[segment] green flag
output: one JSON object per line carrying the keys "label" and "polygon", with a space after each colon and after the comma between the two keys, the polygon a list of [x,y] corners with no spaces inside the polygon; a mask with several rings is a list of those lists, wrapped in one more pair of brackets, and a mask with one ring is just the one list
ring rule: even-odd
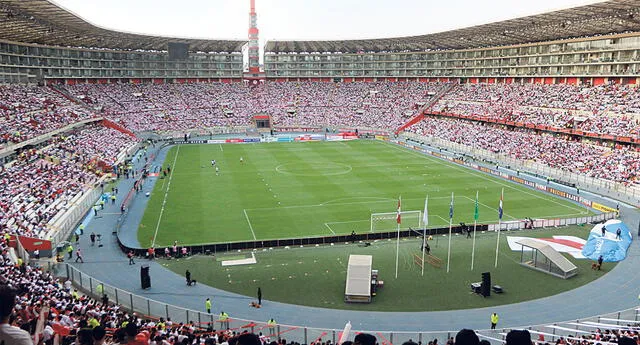
{"label": "green flag", "polygon": [[479,217],[479,210],[478,197],[478,193],[477,191],[475,202],[474,216],[474,220],[477,221]]}

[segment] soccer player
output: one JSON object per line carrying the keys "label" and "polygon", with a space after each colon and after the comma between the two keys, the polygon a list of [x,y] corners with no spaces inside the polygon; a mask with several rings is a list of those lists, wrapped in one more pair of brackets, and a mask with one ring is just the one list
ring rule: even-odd
{"label": "soccer player", "polygon": [[240,159],[240,163],[243,163],[243,158],[241,155]]}
{"label": "soccer player", "polygon": [[219,174],[219,167],[217,166],[215,167],[216,173],[217,177]]}

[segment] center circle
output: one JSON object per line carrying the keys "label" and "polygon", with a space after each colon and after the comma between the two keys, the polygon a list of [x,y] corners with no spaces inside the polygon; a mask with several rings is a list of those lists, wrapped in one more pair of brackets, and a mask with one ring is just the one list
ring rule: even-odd
{"label": "center circle", "polygon": [[299,163],[293,162],[279,165],[275,169],[277,172],[288,175],[312,177],[317,176],[330,176],[341,175],[349,173],[352,171],[352,167],[347,164],[331,162],[322,162],[324,163],[311,162]]}

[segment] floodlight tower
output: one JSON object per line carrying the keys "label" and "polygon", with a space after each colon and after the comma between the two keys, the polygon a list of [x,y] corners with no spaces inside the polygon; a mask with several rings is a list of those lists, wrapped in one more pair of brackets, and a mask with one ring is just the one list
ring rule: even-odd
{"label": "floodlight tower", "polygon": [[260,72],[259,59],[259,31],[257,27],[257,15],[255,9],[255,0],[250,0],[250,18],[248,34],[249,43],[248,44],[249,71],[250,74],[257,74]]}

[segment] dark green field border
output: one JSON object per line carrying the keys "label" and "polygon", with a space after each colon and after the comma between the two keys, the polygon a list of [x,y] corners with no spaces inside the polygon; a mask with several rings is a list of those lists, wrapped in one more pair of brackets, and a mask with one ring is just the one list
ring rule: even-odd
{"label": "dark green field border", "polygon": [[[351,241],[355,239],[349,235],[337,235],[335,236],[322,236],[279,239],[269,239],[263,240],[194,244],[184,244],[193,254],[204,253],[212,253],[234,250],[244,250],[248,249],[320,244]],[[562,198],[554,194],[506,179],[500,176],[481,171],[447,159],[423,153],[409,147],[386,141],[374,140],[376,141],[416,155],[430,161],[434,161],[458,169],[463,168],[476,175],[483,175],[486,179],[499,181],[503,184],[514,186],[510,188],[527,189],[545,194],[553,198],[568,201],[578,206],[596,213],[601,211],[589,208],[578,202],[570,199]],[[372,233],[357,235],[355,240],[362,241],[393,238],[397,236],[397,230],[388,232]],[[125,246],[117,239],[123,249],[130,250],[143,255],[147,252],[147,248],[133,248]],[[448,233],[448,227],[428,229],[431,234],[439,234]],[[559,185],[554,189],[561,190],[565,188],[564,192],[571,194],[568,186]],[[412,232],[408,230],[399,232],[401,237],[412,236]],[[478,224],[478,231],[487,230],[488,224]],[[453,226],[452,233],[461,232],[461,226]],[[531,176],[521,177],[530,181],[538,178]],[[179,146],[184,144],[168,145],[169,149],[173,146]],[[160,251],[156,249],[158,255],[164,255]],[[192,143],[198,145],[208,145],[200,143]]]}

